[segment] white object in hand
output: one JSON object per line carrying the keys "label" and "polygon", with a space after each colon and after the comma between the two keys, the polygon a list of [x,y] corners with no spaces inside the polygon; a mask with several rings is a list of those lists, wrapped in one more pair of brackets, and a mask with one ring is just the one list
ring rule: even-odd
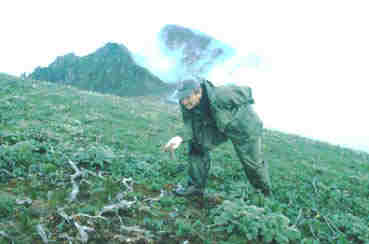
{"label": "white object in hand", "polygon": [[178,148],[182,142],[183,140],[180,136],[176,136],[169,140],[169,141],[164,147],[164,151],[168,151],[169,149],[171,152],[171,156],[173,160],[174,157],[174,150]]}

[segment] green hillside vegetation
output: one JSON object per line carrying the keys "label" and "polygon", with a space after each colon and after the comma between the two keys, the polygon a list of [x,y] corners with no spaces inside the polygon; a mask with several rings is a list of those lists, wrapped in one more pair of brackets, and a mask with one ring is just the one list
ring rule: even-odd
{"label": "green hillside vegetation", "polygon": [[265,198],[254,191],[245,179],[243,171],[230,143],[221,146],[212,153],[213,161],[206,195],[204,199],[175,197],[171,192],[179,183],[184,185],[186,173],[186,146],[182,146],[176,153],[176,160],[161,151],[162,145],[183,129],[179,109],[174,105],[164,103],[160,97],[152,96],[122,97],[79,90],[72,87],[54,83],[27,79],[23,80],[4,74],[0,75],[0,243],[186,243],[197,244],[204,243],[231,244],[252,243],[369,243],[369,155],[364,153],[297,136],[265,129],[264,149],[266,158],[269,162],[274,194],[273,198]]}
{"label": "green hillside vegetation", "polygon": [[27,77],[32,79],[43,80],[65,84],[69,84],[77,87],[83,89],[122,96],[133,96],[155,94],[166,92],[170,88],[165,83],[151,73],[145,68],[137,65],[134,61],[129,50],[125,46],[114,43],[109,43],[96,51],[86,56],[79,57],[72,53],[59,57],[47,67],[38,67]]}

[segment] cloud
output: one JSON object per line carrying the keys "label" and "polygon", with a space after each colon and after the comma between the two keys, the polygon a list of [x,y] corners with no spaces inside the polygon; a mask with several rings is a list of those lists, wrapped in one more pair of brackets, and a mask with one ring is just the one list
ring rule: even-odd
{"label": "cloud", "polygon": [[[179,26],[175,26],[175,31],[180,32],[182,31],[189,35],[183,38],[177,38],[173,40],[167,40],[163,36],[163,30],[151,40],[147,42],[144,48],[134,52],[134,59],[140,65],[147,68],[165,82],[178,82],[184,77],[195,74],[208,79],[219,85],[228,83],[241,84],[245,84],[256,78],[258,72],[262,72],[268,69],[264,57],[255,50],[246,53],[242,53],[234,48],[229,44],[211,37],[204,33]],[[210,40],[209,44],[205,46],[201,46],[204,41]],[[174,46],[169,48],[169,44]],[[192,34],[187,33],[192,32]]]}

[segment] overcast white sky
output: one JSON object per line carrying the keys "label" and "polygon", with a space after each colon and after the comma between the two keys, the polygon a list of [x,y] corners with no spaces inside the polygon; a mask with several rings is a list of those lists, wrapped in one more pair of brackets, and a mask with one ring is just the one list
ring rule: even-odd
{"label": "overcast white sky", "polygon": [[254,53],[262,57],[263,65],[256,69],[247,69],[237,74],[242,83],[249,84],[253,87],[256,100],[256,108],[264,121],[265,127],[280,130],[369,151],[369,133],[368,98],[369,68],[368,5],[367,1],[326,1],[322,0],[298,1],[230,1],[201,1],[197,0],[177,1],[68,1],[29,1],[11,0],[2,2],[0,20],[0,71],[19,76],[23,72],[31,72],[36,66],[48,66],[56,57],[72,52],[81,56],[88,54],[110,41],[125,44],[131,51],[143,53],[150,47],[154,37],[164,24],[176,24],[202,31],[236,48],[240,55]]}

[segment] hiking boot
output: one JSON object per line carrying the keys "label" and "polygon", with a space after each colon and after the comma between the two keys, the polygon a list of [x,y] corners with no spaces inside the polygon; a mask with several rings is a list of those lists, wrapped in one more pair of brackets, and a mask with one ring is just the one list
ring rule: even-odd
{"label": "hiking boot", "polygon": [[194,187],[196,186],[191,185],[186,188],[180,188],[175,190],[174,193],[175,195],[184,197],[193,196],[197,196],[202,197],[203,195],[203,191],[201,189]]}

